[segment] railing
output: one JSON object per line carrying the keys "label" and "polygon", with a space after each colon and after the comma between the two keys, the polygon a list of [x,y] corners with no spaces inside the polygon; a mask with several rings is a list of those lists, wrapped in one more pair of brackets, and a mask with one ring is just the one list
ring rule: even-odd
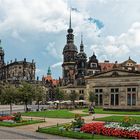
{"label": "railing", "polygon": [[26,117],[28,118],[24,118],[24,120],[32,120],[30,121],[34,120],[41,121],[45,122],[45,117],[43,118],[38,118]]}
{"label": "railing", "polygon": [[11,115],[5,111],[0,111],[0,116],[6,116]]}

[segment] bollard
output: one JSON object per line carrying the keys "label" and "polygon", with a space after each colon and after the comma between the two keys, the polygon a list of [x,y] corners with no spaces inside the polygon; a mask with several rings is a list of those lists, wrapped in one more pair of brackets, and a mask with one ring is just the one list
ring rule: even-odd
{"label": "bollard", "polygon": [[59,123],[57,123],[57,127],[59,127]]}
{"label": "bollard", "polygon": [[40,127],[39,125],[38,128],[38,132],[40,128]]}
{"label": "bollard", "polygon": [[92,139],[94,139],[94,130],[92,133]]}

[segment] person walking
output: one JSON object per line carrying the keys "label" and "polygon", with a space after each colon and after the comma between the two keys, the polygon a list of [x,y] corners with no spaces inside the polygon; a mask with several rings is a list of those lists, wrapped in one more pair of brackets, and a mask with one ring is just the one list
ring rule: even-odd
{"label": "person walking", "polygon": [[95,113],[93,104],[92,103],[89,107],[89,115],[91,115],[93,117],[92,120],[95,120]]}

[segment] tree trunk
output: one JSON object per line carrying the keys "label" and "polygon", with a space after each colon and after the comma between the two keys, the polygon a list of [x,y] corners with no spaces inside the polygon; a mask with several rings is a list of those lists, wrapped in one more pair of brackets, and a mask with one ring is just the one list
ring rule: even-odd
{"label": "tree trunk", "polygon": [[75,101],[73,99],[73,106],[75,110]]}
{"label": "tree trunk", "polygon": [[28,112],[27,101],[25,103],[25,112]]}
{"label": "tree trunk", "polygon": [[38,102],[38,112],[39,110],[39,100]]}
{"label": "tree trunk", "polygon": [[10,114],[12,114],[12,103],[10,103]]}

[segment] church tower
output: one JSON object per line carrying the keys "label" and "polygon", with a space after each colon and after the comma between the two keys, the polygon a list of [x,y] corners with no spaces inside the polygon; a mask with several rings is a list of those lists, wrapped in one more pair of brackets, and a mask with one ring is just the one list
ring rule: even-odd
{"label": "church tower", "polygon": [[62,69],[63,73],[63,85],[65,86],[71,84],[73,85],[75,80],[76,70],[76,62],[77,52],[78,54],[77,48],[74,44],[74,39],[73,30],[71,26],[71,8],[70,10],[70,14],[69,29],[66,31],[68,32],[67,37],[67,41],[65,46],[63,50],[63,62],[62,66],[63,70]]}
{"label": "church tower", "polygon": [[86,71],[87,57],[85,52],[84,51],[83,37],[81,34],[81,39],[80,50],[79,54],[77,56],[77,76],[76,77],[77,81],[77,85],[84,85],[85,84],[84,79],[85,74],[86,76]]}
{"label": "church tower", "polygon": [[0,67],[1,69],[4,65],[4,51],[1,45],[1,39],[0,42]]}
{"label": "church tower", "polygon": [[47,76],[51,76],[51,70],[49,65],[48,69]]}
{"label": "church tower", "polygon": [[93,51],[93,55],[89,58],[89,60],[87,64],[87,75],[92,75],[96,73],[99,73],[101,70],[101,68],[98,62],[98,60],[94,52]]}

